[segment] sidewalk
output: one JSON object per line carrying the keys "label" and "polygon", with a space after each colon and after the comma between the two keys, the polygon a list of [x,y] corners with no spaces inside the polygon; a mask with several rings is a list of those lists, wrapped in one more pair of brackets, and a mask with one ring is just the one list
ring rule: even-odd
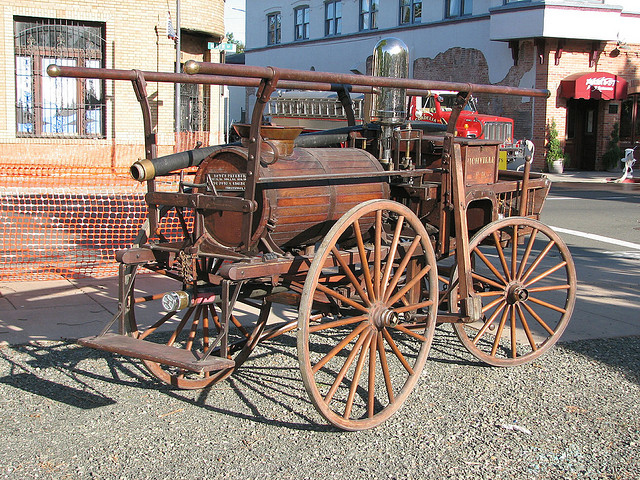
{"label": "sidewalk", "polygon": [[586,171],[574,170],[568,170],[561,174],[544,173],[544,175],[554,183],[606,183],[612,179],[618,178],[622,175],[622,171],[618,172]]}

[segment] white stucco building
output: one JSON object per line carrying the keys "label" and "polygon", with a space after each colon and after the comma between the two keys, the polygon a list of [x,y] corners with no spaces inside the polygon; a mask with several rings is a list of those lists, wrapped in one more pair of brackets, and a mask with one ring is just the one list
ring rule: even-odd
{"label": "white stucco building", "polygon": [[[264,1],[246,0],[246,64],[324,71],[367,73],[367,62],[375,44],[383,37],[394,36],[402,39],[410,49],[412,77],[454,81],[462,81],[550,89],[549,101],[501,97],[480,97],[480,106],[485,112],[513,117],[516,123],[516,136],[532,138],[538,147],[536,166],[542,167],[547,124],[555,118],[565,143],[572,167],[587,169],[602,168],[601,159],[615,123],[619,124],[621,139],[628,144],[635,144],[636,116],[640,115],[636,94],[640,89],[640,51],[640,2],[632,0],[330,0]],[[604,95],[597,89],[590,93],[576,94],[588,74],[603,73],[606,82],[615,82],[617,86],[613,95]]]}

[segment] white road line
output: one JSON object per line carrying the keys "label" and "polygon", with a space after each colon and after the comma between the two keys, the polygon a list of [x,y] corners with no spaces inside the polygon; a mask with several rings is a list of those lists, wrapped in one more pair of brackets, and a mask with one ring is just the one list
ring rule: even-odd
{"label": "white road line", "polygon": [[640,252],[630,251],[606,251],[601,253],[608,255],[613,257],[629,259],[636,259],[640,260]]}
{"label": "white road line", "polygon": [[640,244],[633,243],[620,240],[595,234],[588,233],[572,230],[559,227],[549,226],[557,232],[589,239],[601,242],[620,246],[628,248],[640,250]]}

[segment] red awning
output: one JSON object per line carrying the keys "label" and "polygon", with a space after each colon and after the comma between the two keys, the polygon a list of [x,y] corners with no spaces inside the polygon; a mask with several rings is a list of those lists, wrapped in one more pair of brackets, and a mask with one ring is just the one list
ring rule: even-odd
{"label": "red awning", "polygon": [[587,73],[580,73],[571,75],[561,81],[560,88],[560,96],[565,98],[608,100],[621,100],[627,98],[627,81],[621,77],[607,72],[589,72]]}

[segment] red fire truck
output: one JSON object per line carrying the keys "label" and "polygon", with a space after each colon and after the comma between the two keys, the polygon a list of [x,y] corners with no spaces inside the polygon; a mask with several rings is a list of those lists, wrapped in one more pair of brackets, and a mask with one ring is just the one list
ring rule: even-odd
{"label": "red fire truck", "polygon": [[[272,97],[267,109],[267,113],[273,125],[303,127],[305,131],[317,131],[347,126],[347,120],[343,106],[336,92],[281,91],[277,97]],[[513,119],[478,113],[476,100],[472,97],[460,115],[456,127],[456,135],[461,137],[500,140],[504,161],[513,161],[522,156],[521,142],[516,142],[513,137],[514,125]],[[421,97],[412,97],[409,106],[409,119],[447,125],[457,94],[449,91],[432,91],[430,95]],[[351,94],[356,124],[363,124],[365,117],[365,94]],[[502,168],[507,168],[503,163]]]}

